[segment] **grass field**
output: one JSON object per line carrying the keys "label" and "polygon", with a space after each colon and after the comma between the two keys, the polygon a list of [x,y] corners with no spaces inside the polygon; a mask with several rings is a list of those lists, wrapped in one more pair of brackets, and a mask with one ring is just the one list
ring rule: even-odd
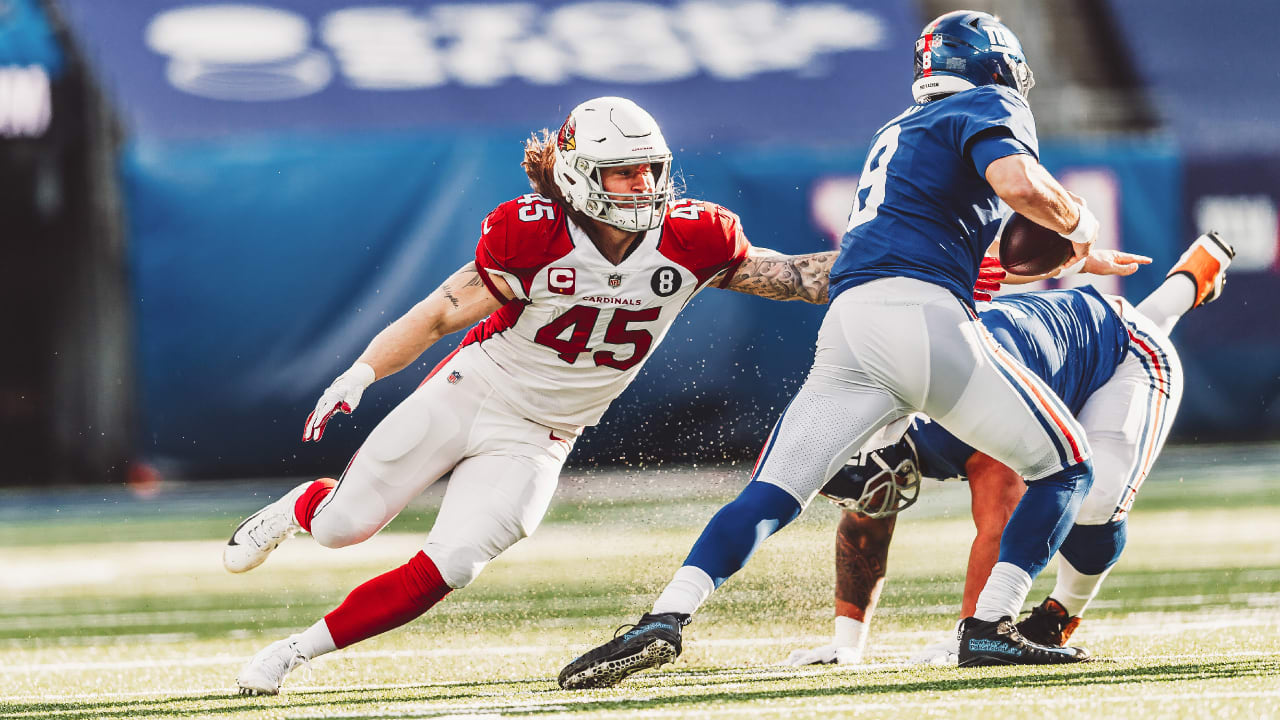
{"label": "grass field", "polygon": [[[220,567],[220,545],[242,515],[287,486],[279,483],[181,486],[147,499],[113,491],[0,494],[0,718],[178,718],[701,717],[1007,717],[1280,718],[1280,447],[1171,448],[1144,489],[1132,518],[1128,550],[1075,637],[1106,661],[1061,668],[956,669],[907,667],[905,657],[943,634],[954,622],[970,531],[964,486],[929,485],[919,506],[904,514],[890,559],[890,577],[864,666],[789,668],[775,664],[793,648],[824,643],[830,628],[834,509],[822,501],[763,547],[746,570],[726,583],[685,631],[685,655],[659,672],[639,675],[613,690],[563,692],[553,680],[562,664],[646,610],[715,508],[737,491],[742,468],[570,476],[540,532],[494,562],[478,581],[408,627],[317,660],[295,672],[278,698],[236,696],[233,679],[242,661],[264,644],[313,622],[362,580],[401,563],[417,549],[438,503],[438,488],[408,510],[386,532],[355,548],[328,551],[304,536],[285,544],[260,570],[232,577]],[[1052,566],[1032,592],[1037,602],[1052,585]]]}

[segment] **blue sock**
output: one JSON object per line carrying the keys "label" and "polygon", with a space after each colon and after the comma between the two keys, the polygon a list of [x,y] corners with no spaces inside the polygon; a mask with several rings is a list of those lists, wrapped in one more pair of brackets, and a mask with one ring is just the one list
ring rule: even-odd
{"label": "blue sock", "polygon": [[1125,546],[1127,538],[1127,520],[1121,520],[1100,525],[1075,525],[1069,533],[1060,548],[1060,553],[1076,570],[1085,575],[1098,575],[1104,572],[1117,562]]}
{"label": "blue sock", "polygon": [[708,574],[717,588],[731,575],[743,567],[762,541],[798,516],[802,507],[789,493],[770,483],[751,481],[737,498],[720,509],[710,521],[694,545],[683,565],[697,567]]}
{"label": "blue sock", "polygon": [[1027,490],[1007,523],[1001,539],[999,561],[1014,564],[1033,578],[1041,572],[1062,544],[1073,526],[1078,511],[1093,482],[1092,463],[1087,460],[1052,475],[1027,483]]}

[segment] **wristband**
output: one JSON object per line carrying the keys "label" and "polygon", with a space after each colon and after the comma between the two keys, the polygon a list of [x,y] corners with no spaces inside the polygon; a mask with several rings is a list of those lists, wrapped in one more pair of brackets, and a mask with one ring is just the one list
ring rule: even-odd
{"label": "wristband", "polygon": [[1088,258],[1087,256],[1061,270],[1055,277],[1058,279],[1069,277],[1078,273],[1081,271]]}
{"label": "wristband", "polygon": [[346,378],[358,383],[362,388],[366,388],[376,380],[376,373],[372,367],[366,363],[362,362],[356,362],[353,366],[343,373],[339,378]]}
{"label": "wristband", "polygon": [[1090,244],[1096,239],[1100,226],[1099,221],[1083,202],[1078,202],[1077,206],[1079,213],[1079,219],[1075,228],[1070,233],[1060,233],[1061,236],[1074,243],[1081,244]]}
{"label": "wristband", "polygon": [[853,648],[861,653],[866,644],[867,636],[867,628],[865,623],[845,616],[836,616],[833,641],[836,646]]}

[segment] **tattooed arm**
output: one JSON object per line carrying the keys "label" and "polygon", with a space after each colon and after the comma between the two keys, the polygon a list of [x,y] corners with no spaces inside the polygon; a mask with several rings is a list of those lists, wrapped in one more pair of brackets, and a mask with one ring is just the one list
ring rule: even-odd
{"label": "tattooed arm", "polygon": [[837,615],[868,623],[874,612],[884,585],[889,547],[895,526],[896,516],[878,519],[872,519],[854,513],[844,512],[837,530],[836,549],[836,579],[835,606]]}
{"label": "tattooed arm", "polygon": [[[457,271],[427,297],[375,336],[358,360],[374,368],[376,378],[381,378],[401,370],[416,360],[418,356],[442,337],[472,325],[501,307],[502,303],[485,286],[474,263],[469,263]],[[511,289],[501,277],[489,276],[495,286],[509,297]]]}
{"label": "tattooed arm", "polygon": [[748,252],[747,257],[736,270],[732,279],[725,287],[731,290],[777,300],[802,300],[809,303],[824,304],[828,301],[828,275],[839,251],[831,251],[799,255],[783,255],[768,249],[753,247]]}

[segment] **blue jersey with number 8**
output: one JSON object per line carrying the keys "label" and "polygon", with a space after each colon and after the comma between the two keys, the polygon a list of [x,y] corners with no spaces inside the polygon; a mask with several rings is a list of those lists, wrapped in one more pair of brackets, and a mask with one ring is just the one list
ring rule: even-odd
{"label": "blue jersey with number 8", "polygon": [[883,277],[911,277],[944,287],[970,306],[980,261],[995,234],[1001,213],[1000,200],[985,179],[986,166],[998,158],[1022,152],[1038,158],[1038,145],[1033,118],[1025,100],[1013,89],[993,84],[958,93],[946,98],[910,108],[876,133],[860,178],[849,223],[842,241],[841,252],[831,271],[831,300],[847,289]]}

